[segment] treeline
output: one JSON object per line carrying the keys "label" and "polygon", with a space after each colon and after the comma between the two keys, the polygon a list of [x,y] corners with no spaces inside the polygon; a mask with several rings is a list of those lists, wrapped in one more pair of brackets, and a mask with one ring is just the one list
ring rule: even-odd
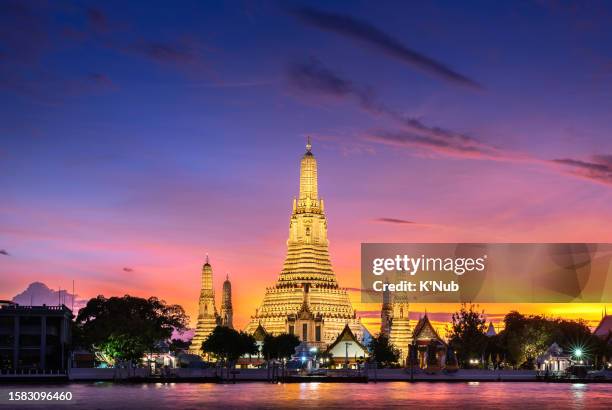
{"label": "treeline", "polygon": [[[576,360],[580,359],[596,368],[602,368],[612,355],[612,347],[608,342],[592,334],[585,321],[581,320],[575,321],[548,317],[541,315],[523,315],[515,311],[508,313],[504,319],[504,329],[495,336],[486,337],[486,320],[484,311],[478,312],[476,305],[464,305],[453,315],[449,335],[449,347],[455,351],[460,364],[464,368],[486,365],[495,367],[506,366],[517,368],[533,369],[538,356],[543,355],[553,343],[557,343],[563,350],[566,355],[571,356]],[[475,365],[474,359],[479,361]]]}
{"label": "treeline", "polygon": [[[532,369],[538,356],[542,355],[553,343],[557,343],[566,354],[598,368],[603,367],[612,357],[612,345],[609,339],[602,339],[592,334],[584,320],[575,321],[536,315],[523,315],[515,311],[508,313],[504,319],[504,329],[495,336],[488,337],[485,312],[477,310],[477,306],[464,304],[452,317],[452,322],[448,330],[450,354],[455,355],[460,366],[464,368],[487,366],[498,367],[503,366]],[[168,341],[175,330],[185,331],[189,320],[181,306],[166,304],[163,300],[153,297],[146,299],[126,295],[122,297],[106,298],[102,296],[90,299],[85,307],[80,310],[73,325],[73,347],[88,349],[95,353],[99,360],[112,365],[122,361],[139,362],[146,353],[155,351],[160,341]],[[265,361],[290,359],[299,343],[297,336],[286,334],[266,336],[260,349],[252,335],[218,326],[203,344],[203,350],[227,366],[233,366],[240,357],[260,354]],[[368,346],[370,360],[376,360],[382,367],[397,366],[399,352],[386,337],[378,335],[371,340]],[[188,343],[173,339],[170,344],[171,351],[187,348]],[[334,358],[327,358],[326,362],[331,364]]]}
{"label": "treeline", "polygon": [[247,357],[261,354],[262,358],[268,361],[272,360],[289,359],[295,353],[295,349],[300,343],[297,335],[287,334],[281,334],[276,336],[266,335],[261,346],[261,352],[254,337],[250,334],[225,327],[217,326],[207,338],[202,342],[202,350],[206,353],[213,356],[218,362],[229,367],[235,366],[237,360],[242,357]]}

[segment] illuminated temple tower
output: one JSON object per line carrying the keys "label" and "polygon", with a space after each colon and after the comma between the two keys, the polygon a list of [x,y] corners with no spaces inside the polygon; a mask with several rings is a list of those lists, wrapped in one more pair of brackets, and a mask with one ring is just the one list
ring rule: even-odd
{"label": "illuminated temple tower", "polygon": [[390,319],[390,325],[389,342],[395,346],[400,352],[400,363],[404,364],[408,354],[409,346],[412,341],[412,335],[410,327],[409,312],[409,306],[408,297],[406,292],[397,292],[393,298],[391,318]]}
{"label": "illuminated temple tower", "polygon": [[331,264],[328,250],[327,221],[324,211],[324,201],[318,196],[317,162],[311,151],[310,138],[306,147],[306,152],[301,159],[299,197],[294,199],[289,227],[289,237],[287,241],[287,255],[281,272],[275,285],[267,289],[262,303],[245,330],[251,334],[261,325],[267,333],[277,334],[285,332],[296,334],[301,340],[311,345],[323,347],[333,342],[348,324],[357,338],[361,339],[363,335],[362,327],[352,307],[346,290],[339,287]]}
{"label": "illuminated temple tower", "polygon": [[231,297],[231,283],[229,280],[229,275],[227,275],[225,280],[223,284],[222,297],[222,301],[221,305],[220,314],[221,326],[233,328],[233,311]]}
{"label": "illuminated temple tower", "polygon": [[393,306],[391,302],[391,296],[390,292],[387,288],[383,293],[382,297],[383,301],[381,309],[381,323],[380,334],[385,336],[388,338],[390,335],[391,326],[393,314]]}
{"label": "illuminated temple tower", "polygon": [[216,310],[214,297],[213,278],[213,272],[207,254],[205,263],[202,268],[201,281],[201,289],[199,301],[199,311],[197,324],[194,336],[192,339],[189,351],[196,353],[201,353],[201,344],[210,334],[219,323],[219,317]]}

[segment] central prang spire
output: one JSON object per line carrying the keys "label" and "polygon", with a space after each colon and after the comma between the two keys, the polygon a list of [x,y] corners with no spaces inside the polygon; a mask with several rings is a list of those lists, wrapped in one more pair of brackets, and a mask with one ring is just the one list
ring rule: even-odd
{"label": "central prang spire", "polygon": [[290,220],[287,255],[284,266],[279,278],[278,285],[302,285],[306,283],[312,284],[317,283],[337,287],[335,275],[332,269],[328,251],[327,222],[324,211],[323,199],[318,198],[317,175],[317,162],[312,152],[312,146],[309,138],[306,146],[307,152],[301,157],[300,168],[300,175],[299,198],[294,199],[293,210]]}
{"label": "central prang spire", "polygon": [[306,152],[301,160],[300,173],[300,181],[299,200],[306,202],[316,201],[318,198],[317,164],[317,163],[311,151],[312,147],[309,136],[306,148]]}
{"label": "central prang spire", "polygon": [[248,332],[255,332],[260,326],[272,334],[291,333],[299,335],[302,341],[321,348],[334,341],[348,324],[355,335],[361,336],[362,330],[346,290],[339,287],[331,263],[329,252],[328,229],[323,200],[318,196],[317,162],[312,152],[312,144],[308,137],[305,153],[300,158],[299,197],[293,199],[293,207],[290,219],[287,252],[283,267],[274,286],[267,288],[263,301],[247,327]]}

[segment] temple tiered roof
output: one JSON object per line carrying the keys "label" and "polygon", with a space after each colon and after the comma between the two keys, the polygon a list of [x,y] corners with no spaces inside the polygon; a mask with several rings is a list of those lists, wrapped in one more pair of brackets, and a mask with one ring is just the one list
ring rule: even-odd
{"label": "temple tiered roof", "polygon": [[413,333],[413,337],[414,343],[419,344],[428,343],[432,340],[435,340],[444,345],[446,345],[446,343],[439,335],[431,323],[426,312],[425,315],[420,318],[416,326]]}
{"label": "temple tiered roof", "polygon": [[593,334],[599,337],[604,339],[608,337],[612,336],[612,315],[605,315],[601,320],[599,324],[595,330],[594,330]]}

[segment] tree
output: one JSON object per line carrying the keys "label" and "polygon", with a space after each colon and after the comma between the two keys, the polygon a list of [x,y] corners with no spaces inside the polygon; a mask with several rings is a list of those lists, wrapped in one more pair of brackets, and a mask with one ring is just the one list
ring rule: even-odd
{"label": "tree", "polygon": [[552,343],[556,341],[559,343],[563,339],[558,320],[552,320],[540,315],[526,316],[514,311],[506,315],[504,320],[505,324],[505,328],[499,335],[499,342],[508,362],[513,366],[531,369],[534,367],[536,358],[545,352]]}
{"label": "tree", "polygon": [[[270,369],[270,361],[275,359],[290,359],[295,353],[296,347],[301,343],[297,335],[284,333],[276,336],[269,334],[267,334],[264,338],[262,349],[262,353],[267,362],[268,369]],[[283,376],[285,372],[285,362],[284,360],[281,367]]]}
{"label": "tree", "polygon": [[276,342],[277,346],[278,358],[283,359],[290,359],[295,353],[295,349],[300,343],[299,338],[293,334],[284,333],[276,336],[277,341]]}
{"label": "tree", "polygon": [[498,368],[500,364],[501,360],[505,353],[505,349],[503,345],[502,334],[497,334],[493,336],[488,336],[485,352],[485,358],[489,364],[491,364],[494,368]]}
{"label": "tree", "polygon": [[523,347],[522,348],[524,330],[528,321],[523,315],[516,311],[512,311],[505,316],[504,321],[505,327],[503,331],[499,333],[501,346],[504,351],[504,355],[507,361],[513,366],[517,366],[525,362],[526,358]]}
{"label": "tree", "polygon": [[258,350],[254,336],[222,326],[217,326],[209,336],[202,343],[202,348],[204,351],[212,354],[218,358],[220,362],[225,364],[228,368],[234,365],[239,358],[245,355],[256,354]]}
{"label": "tree", "polygon": [[452,324],[450,334],[450,342],[451,348],[457,352],[457,357],[460,364],[464,367],[469,367],[469,359],[482,358],[487,342],[484,312],[480,312],[476,311],[476,306],[472,304],[468,305],[462,304],[460,310],[452,315]]}
{"label": "tree", "polygon": [[388,367],[398,362],[400,354],[399,350],[394,345],[389,343],[388,337],[383,334],[379,334],[378,336],[372,338],[368,344],[368,348],[371,358],[377,362],[378,366],[383,367]]}
{"label": "tree", "polygon": [[558,319],[556,322],[558,333],[556,342],[567,352],[572,352],[579,348],[583,351],[586,360],[591,362],[599,367],[606,353],[605,344],[601,344],[601,339],[592,334],[586,322],[581,319],[577,321]]}
{"label": "tree", "polygon": [[560,339],[559,330],[555,321],[549,320],[542,316],[538,315],[527,318],[521,337],[522,354],[526,360],[521,364],[523,368],[533,369],[535,365],[535,359],[544,353],[553,342]]}
{"label": "tree", "polygon": [[182,307],[178,305],[169,305],[155,297],[151,297],[147,299],[129,296],[105,298],[101,295],[89,300],[86,306],[79,311],[75,324],[79,338],[79,343],[93,350],[99,359],[111,365],[115,365],[116,361],[127,360],[137,361],[141,359],[145,352],[153,350],[156,342],[169,339],[174,330],[182,331],[186,330],[188,319]]}
{"label": "tree", "polygon": [[452,348],[448,348],[446,353],[445,360],[445,368],[447,372],[452,372],[457,370],[458,368],[458,362],[455,354]]}
{"label": "tree", "polygon": [[266,360],[281,359],[290,359],[295,353],[295,349],[300,343],[299,339],[296,335],[284,333],[274,336],[269,334],[265,336],[262,348],[262,352]]}
{"label": "tree", "polygon": [[169,350],[176,353],[177,352],[188,349],[190,344],[190,341],[186,341],[181,339],[172,339],[170,342],[169,346]]}
{"label": "tree", "polygon": [[137,338],[124,334],[117,335],[111,334],[107,340],[99,345],[98,357],[103,358],[105,362],[114,365],[116,361],[127,361],[138,362],[147,350],[147,346],[145,345]]}
{"label": "tree", "polygon": [[245,355],[249,355],[249,356],[258,354],[259,350],[254,336],[245,332],[241,331],[239,332],[242,353],[241,356]]}
{"label": "tree", "polygon": [[275,359],[278,357],[277,349],[276,344],[276,337],[271,334],[266,334],[264,338],[261,351],[264,358],[268,361]]}
{"label": "tree", "polygon": [[586,323],[581,320],[575,321],[560,319],[553,319],[538,315],[524,316],[514,310],[505,316],[505,328],[499,335],[500,344],[508,361],[514,366],[526,368],[533,368],[535,359],[546,351],[553,342],[559,344],[566,352],[570,353],[578,347],[583,351],[585,359],[599,362],[604,357],[596,347],[598,343],[592,335]]}
{"label": "tree", "polygon": [[609,335],[605,338],[601,338],[592,334],[589,345],[587,349],[587,354],[590,354],[596,369],[601,369],[607,367],[607,363],[612,359],[612,341],[610,340],[611,336]]}

